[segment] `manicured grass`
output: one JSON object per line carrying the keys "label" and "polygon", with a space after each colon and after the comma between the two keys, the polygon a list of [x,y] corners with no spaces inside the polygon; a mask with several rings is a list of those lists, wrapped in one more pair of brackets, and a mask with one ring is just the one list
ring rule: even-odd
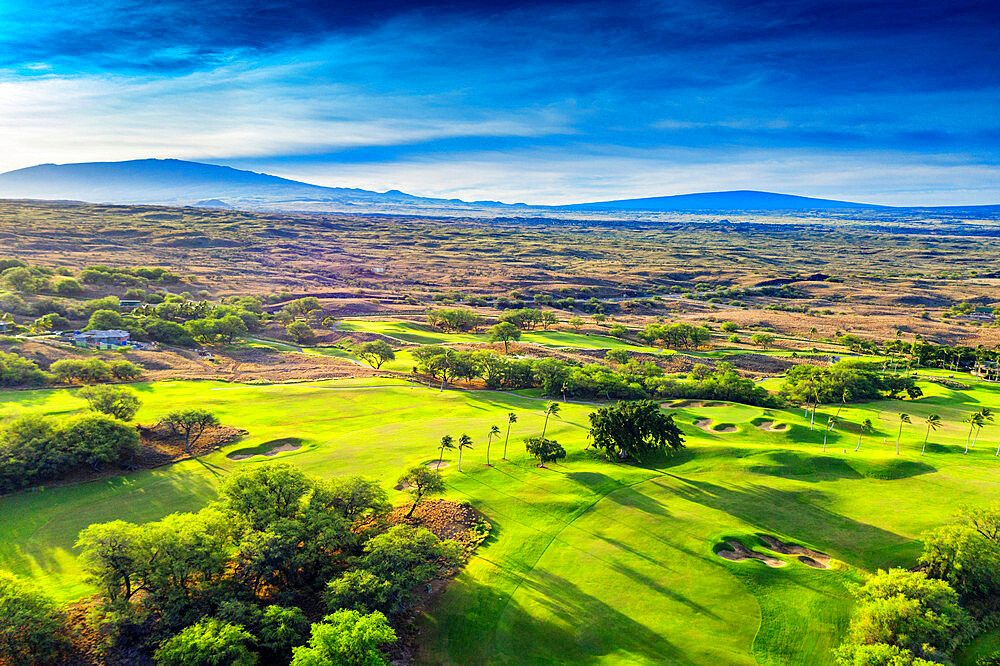
{"label": "manicured grass", "polygon": [[[171,382],[135,385],[144,402],[138,420],[148,423],[166,410],[191,403],[215,411],[223,422],[250,430],[246,440],[198,460],[95,482],[36,490],[0,498],[0,566],[37,580],[64,601],[91,593],[72,547],[79,530],[91,523],[116,519],[148,522],[175,511],[196,510],[213,498],[218,480],[239,467],[271,463],[271,458],[230,461],[225,454],[280,438],[301,437],[302,448],[277,457],[320,476],[361,473],[391,487],[404,467],[436,459],[439,436],[467,432],[476,440],[459,473],[454,463],[442,471],[451,497],[472,502],[494,522],[495,532],[421,623],[423,663],[709,663],[744,664],[831,663],[829,648],[840,641],[852,606],[847,585],[877,567],[912,566],[920,550],[919,534],[946,521],[959,503],[992,501],[1000,462],[993,456],[1000,427],[985,430],[972,454],[963,457],[966,428],[958,421],[974,408],[997,405],[1000,391],[985,384],[960,392],[924,382],[925,398],[911,402],[886,401],[846,407],[823,455],[820,449],[825,420],[837,407],[819,410],[814,431],[801,410],[768,410],[732,404],[671,410],[687,438],[688,449],[648,467],[610,464],[585,453],[588,405],[566,404],[546,433],[561,442],[571,454],[563,463],[541,470],[525,457],[521,437],[539,432],[544,418],[540,399],[488,392],[435,391],[396,380],[368,379],[250,387],[216,382]],[[789,565],[773,570],[756,561],[730,562],[715,555],[712,548],[726,535],[768,533],[827,553],[835,558],[833,570],[814,570],[784,555]],[[29,411],[67,414],[85,406],[69,389],[0,393],[1,419]],[[492,444],[493,468],[485,467],[485,434],[494,423],[504,429],[506,412],[518,412],[506,461],[499,460],[504,441]],[[923,416],[939,412],[947,425],[932,436],[929,455],[919,457]],[[736,433],[706,432],[693,424],[699,417],[736,425]],[[879,429],[854,453],[858,422],[870,417]],[[900,410],[912,415],[897,458],[893,445]],[[756,426],[763,419],[789,424],[787,432],[766,432]]]}
{"label": "manicured grass", "polygon": [[[427,325],[414,322],[358,319],[339,322],[337,326],[338,330],[377,333],[405,342],[417,344],[450,344],[483,343],[488,342],[488,335],[484,333],[449,333],[437,330]],[[555,347],[604,349],[628,349],[636,351],[659,352],[660,348],[636,345],[613,337],[601,335],[590,335],[558,330],[536,330],[523,332],[519,342]]]}

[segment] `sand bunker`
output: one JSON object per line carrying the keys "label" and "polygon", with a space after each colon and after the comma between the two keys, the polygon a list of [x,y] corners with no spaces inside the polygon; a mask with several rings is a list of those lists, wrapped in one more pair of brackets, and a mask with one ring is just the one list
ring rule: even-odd
{"label": "sand bunker", "polygon": [[797,555],[800,562],[812,567],[822,569],[829,569],[830,565],[831,557],[825,554],[804,547],[796,544],[791,544],[783,542],[773,536],[761,534],[759,536],[768,546],[772,550],[779,553],[789,555]]}
{"label": "sand bunker", "polygon": [[750,559],[754,559],[759,560],[769,567],[776,568],[785,566],[786,562],[778,558],[746,548],[742,543],[736,540],[727,540],[726,543],[732,550],[720,549],[716,551],[717,555],[725,559],[732,561],[744,561]]}
{"label": "sand bunker", "polygon": [[721,406],[725,403],[715,402],[706,402],[684,399],[682,400],[676,400],[669,403],[664,403],[660,406],[671,409],[690,408],[708,408]]}
{"label": "sand bunker", "polygon": [[757,423],[757,427],[762,430],[771,432],[788,431],[788,425],[783,423],[779,423],[769,420],[765,420]]}
{"label": "sand bunker", "polygon": [[446,462],[441,462],[436,461],[429,463],[425,466],[433,470],[442,469],[448,467],[450,464]]}
{"label": "sand bunker", "polygon": [[246,460],[258,456],[272,457],[284,452],[294,451],[302,448],[301,439],[297,438],[284,438],[270,441],[255,447],[240,449],[227,455],[227,458],[234,461]]}
{"label": "sand bunker", "polygon": [[729,433],[737,431],[737,427],[731,424],[720,424],[716,426],[712,426],[712,420],[707,418],[702,418],[695,421],[695,425],[707,432],[716,433]]}

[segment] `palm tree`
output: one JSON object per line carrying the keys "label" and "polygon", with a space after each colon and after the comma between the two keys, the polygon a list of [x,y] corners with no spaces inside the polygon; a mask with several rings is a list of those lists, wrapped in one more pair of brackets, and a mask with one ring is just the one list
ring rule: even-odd
{"label": "palm tree", "polygon": [[816,387],[815,381],[811,381],[811,386],[813,389],[813,400],[812,413],[810,419],[810,431],[812,431],[814,427],[815,416],[816,410],[818,403],[818,391]]}
{"label": "palm tree", "polygon": [[837,421],[837,416],[833,416],[829,418],[827,426],[824,433],[823,448],[821,449],[825,452],[827,444],[827,439],[828,435],[833,429]]}
{"label": "palm tree", "polygon": [[991,409],[987,407],[983,407],[979,412],[983,419],[983,424],[978,427],[974,436],[973,437],[972,443],[970,448],[974,448],[976,441],[981,430],[985,425],[987,421],[993,421],[994,417],[993,413]]}
{"label": "palm tree", "polygon": [[486,456],[487,460],[486,466],[491,466],[489,457],[491,441],[494,436],[498,437],[501,431],[496,425],[491,427],[488,433],[487,448]]}
{"label": "palm tree", "polygon": [[902,427],[904,423],[911,423],[911,420],[908,414],[904,413],[900,413],[899,418],[899,428],[897,436],[896,445],[896,454],[899,455],[899,442],[900,440]]}
{"label": "palm tree", "polygon": [[508,412],[508,424],[505,441],[503,454],[502,459],[506,460],[507,445],[509,441],[509,437],[511,425],[517,421],[517,415],[513,412]]}
{"label": "palm tree", "polygon": [[921,456],[923,456],[925,451],[928,437],[931,430],[937,430],[937,428],[941,426],[942,422],[941,417],[937,414],[930,414],[925,420],[926,427],[925,436],[921,452]]}
{"label": "palm tree", "polygon": [[458,450],[459,456],[458,467],[458,471],[461,472],[462,452],[463,449],[467,448],[472,449],[472,439],[467,434],[463,433],[459,438],[458,443]]}
{"label": "palm tree", "polygon": [[440,472],[441,466],[443,459],[443,454],[446,449],[455,449],[453,441],[452,435],[446,435],[441,438],[440,443],[440,448],[441,452],[437,466],[437,470]]}
{"label": "palm tree", "polygon": [[540,438],[544,439],[545,434],[547,427],[547,423],[550,415],[558,414],[560,409],[558,403],[552,402],[546,406],[545,415],[545,420],[542,433]]}
{"label": "palm tree", "polygon": [[859,438],[855,450],[856,453],[859,450],[863,435],[874,431],[874,426],[871,419],[865,419],[860,426]]}
{"label": "palm tree", "polygon": [[827,439],[828,434],[833,431],[834,427],[839,421],[839,416],[842,410],[846,405],[846,403],[853,397],[848,389],[844,389],[842,393],[842,403],[833,417],[828,420],[827,428],[824,434],[823,453],[826,449]]}
{"label": "palm tree", "polygon": [[970,430],[967,436],[967,442],[964,454],[968,453],[970,447],[970,443],[972,432],[974,428],[981,428],[985,423],[983,415],[978,411],[972,413],[966,421],[970,423]]}

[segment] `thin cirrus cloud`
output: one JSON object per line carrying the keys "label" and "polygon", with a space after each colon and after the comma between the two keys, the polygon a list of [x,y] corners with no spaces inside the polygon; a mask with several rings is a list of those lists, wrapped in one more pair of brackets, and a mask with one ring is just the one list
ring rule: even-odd
{"label": "thin cirrus cloud", "polygon": [[408,189],[419,194],[554,202],[737,188],[769,189],[888,203],[993,203],[1000,200],[996,174],[1000,157],[1000,49],[995,48],[999,14],[993,3],[805,0],[801,2],[512,2],[504,4],[465,2],[213,2],[112,0],[100,3],[8,1],[0,11],[0,140],[5,146],[0,169],[40,162],[169,157],[223,162],[331,185]]}

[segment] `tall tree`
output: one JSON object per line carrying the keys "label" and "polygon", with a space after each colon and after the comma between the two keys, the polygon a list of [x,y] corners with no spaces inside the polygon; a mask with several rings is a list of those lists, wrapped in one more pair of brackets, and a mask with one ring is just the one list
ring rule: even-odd
{"label": "tall tree", "polygon": [[972,413],[966,422],[970,423],[970,429],[967,435],[967,442],[963,454],[967,454],[969,450],[970,446],[973,429],[978,428],[982,428],[985,423],[984,418],[980,411],[977,411]]}
{"label": "tall tree", "polygon": [[979,435],[983,427],[985,427],[986,423],[994,420],[994,415],[992,410],[988,407],[982,407],[979,412],[982,417],[983,423],[979,425],[974,435],[970,448],[974,448]]}
{"label": "tall tree", "polygon": [[462,454],[463,449],[471,449],[473,442],[470,436],[463,432],[459,438],[457,447],[459,456],[458,465],[458,471],[461,472]]}
{"label": "tall tree", "polygon": [[547,427],[548,420],[550,415],[558,414],[560,409],[559,404],[554,402],[551,402],[547,404],[545,411],[545,420],[543,426],[543,430],[541,435],[541,439],[545,440],[545,434]]}
{"label": "tall tree", "polygon": [[488,433],[486,454],[487,460],[486,465],[491,467],[490,458],[490,448],[492,439],[499,436],[501,432],[498,426],[494,425],[491,428]]}
{"label": "tall tree", "polygon": [[859,436],[855,451],[856,452],[859,450],[862,440],[864,434],[869,433],[874,431],[874,425],[871,419],[866,419],[861,423],[860,427]]}
{"label": "tall tree", "polygon": [[507,419],[507,427],[504,448],[502,459],[506,460],[507,445],[508,445],[511,426],[512,424],[517,422],[517,415],[513,412],[509,412]]}
{"label": "tall tree", "polygon": [[503,342],[505,355],[509,353],[509,343],[520,339],[521,335],[521,330],[511,322],[507,321],[501,321],[489,329],[489,340],[491,343],[499,341]]}
{"label": "tall tree", "polygon": [[942,422],[941,417],[937,414],[932,414],[925,418],[926,431],[925,432],[925,437],[921,451],[921,456],[924,455],[930,431],[932,430],[936,430],[941,426]]}
{"label": "tall tree", "polygon": [[440,450],[440,454],[437,469],[440,472],[443,460],[443,454],[446,449],[455,449],[454,442],[452,435],[446,435],[441,438],[439,446]]}
{"label": "tall tree", "polygon": [[899,413],[899,429],[897,435],[897,439],[895,444],[896,448],[896,454],[899,455],[899,445],[903,424],[912,423],[909,415],[905,413]]}

